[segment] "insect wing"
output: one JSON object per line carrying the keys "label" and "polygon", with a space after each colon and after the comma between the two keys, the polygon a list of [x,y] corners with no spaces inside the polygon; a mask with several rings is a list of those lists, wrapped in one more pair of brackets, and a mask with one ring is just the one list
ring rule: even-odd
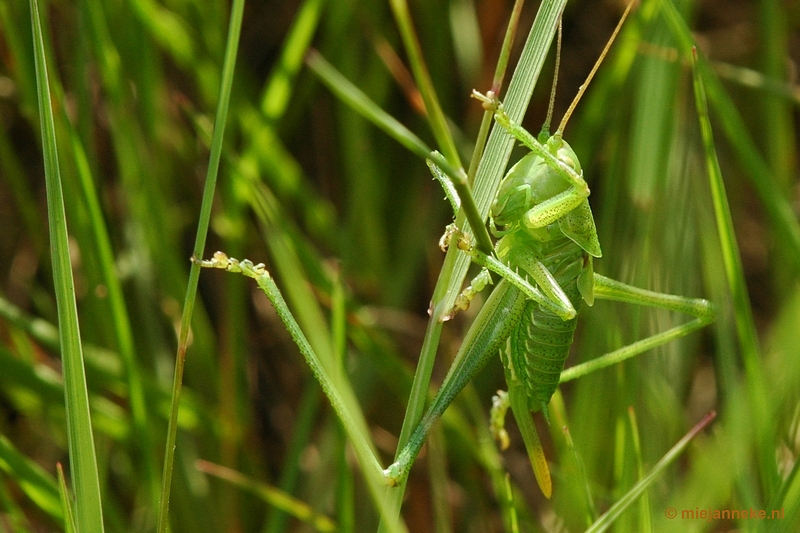
{"label": "insect wing", "polygon": [[564,234],[592,256],[599,258],[602,254],[592,213],[589,205],[588,200],[584,200],[578,207],[571,211],[559,220],[559,227]]}

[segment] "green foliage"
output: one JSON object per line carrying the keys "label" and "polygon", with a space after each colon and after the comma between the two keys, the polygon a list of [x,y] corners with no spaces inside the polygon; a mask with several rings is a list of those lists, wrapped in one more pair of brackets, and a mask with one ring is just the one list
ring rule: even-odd
{"label": "green foliage", "polygon": [[[437,244],[452,210],[428,170],[420,146],[440,150],[452,171],[468,167],[484,113],[469,91],[490,89],[510,7],[467,0],[416,2],[251,2],[245,6],[240,39],[231,31],[229,2],[58,2],[39,5],[43,36],[37,56],[47,58],[50,97],[40,96],[28,2],[0,0],[0,442],[0,523],[16,531],[64,530],[66,519],[81,527],[80,465],[96,464],[104,524],[108,531],[154,531],[157,525],[176,365],[182,331],[187,340],[170,487],[169,521],[172,532],[219,531],[376,530],[381,516],[333,410],[264,296],[246,278],[203,271],[189,331],[185,302],[198,276],[189,261],[201,214],[203,179],[219,154],[219,180],[204,257],[217,250],[266,262],[315,353],[352,392],[385,467],[394,457],[406,407],[417,419],[435,386],[414,377],[418,354],[437,384],[472,317],[467,314],[443,325],[428,317],[429,301],[447,309],[469,267],[464,254],[440,255]],[[492,364],[456,401],[410,473],[403,514],[408,531],[548,531],[611,527],[619,531],[792,531],[800,528],[800,494],[797,385],[800,381],[800,231],[796,207],[798,101],[786,68],[800,24],[796,7],[771,0],[699,3],[646,0],[634,11],[564,133],[584,168],[603,255],[595,271],[641,288],[711,299],[720,313],[715,325],[655,351],[564,385],[551,402],[551,430],[537,420],[553,476],[553,500],[540,497],[519,433],[510,427],[511,449],[501,454],[489,438],[489,399],[503,381],[500,363]],[[569,367],[684,321],[679,315],[601,301],[582,310]],[[564,9],[564,41],[555,114],[558,119],[585,77],[620,15],[605,3],[575,0]],[[536,132],[546,113],[553,59],[552,51],[525,114],[539,68],[517,60],[539,5],[525,6],[510,64],[519,79],[500,94],[510,114]],[[401,145],[333,95],[304,57],[320,58],[411,135]],[[71,321],[79,325],[95,451],[71,445],[76,351],[60,347],[59,332],[77,341]],[[507,135],[493,132],[475,184],[476,212],[485,215],[513,144]],[[706,177],[709,165],[692,85],[691,44],[702,43],[697,71],[705,87],[723,187]],[[783,520],[682,520],[681,509],[784,509]],[[44,160],[49,180],[57,160],[66,218],[46,203]],[[68,291],[64,268],[72,267],[77,322],[60,309]],[[712,426],[688,443],[680,439],[712,409],[719,413]],[[224,70],[228,38],[239,46],[234,76]],[[554,17],[543,34],[536,58],[545,59]],[[60,492],[56,462],[65,464],[68,492]],[[53,219],[66,224],[68,234],[47,231]],[[665,467],[677,446],[687,447],[681,460]],[[40,109],[52,109],[53,129],[40,119]],[[727,201],[731,222],[716,219]],[[227,119],[221,109],[231,86]],[[643,480],[650,488],[636,502]]]}

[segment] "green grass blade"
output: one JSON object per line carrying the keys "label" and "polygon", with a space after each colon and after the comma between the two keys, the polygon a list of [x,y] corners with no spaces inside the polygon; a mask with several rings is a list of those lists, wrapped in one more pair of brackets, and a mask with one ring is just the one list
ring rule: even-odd
{"label": "green grass blade", "polygon": [[59,494],[61,498],[61,502],[65,518],[65,533],[75,533],[77,529],[72,508],[71,499],[62,466],[58,462],[57,467]]}
{"label": "green grass blade", "polygon": [[22,454],[4,435],[0,435],[0,469],[9,477],[14,479],[20,488],[40,509],[46,513],[57,523],[64,524],[65,516],[59,497],[59,490],[56,481],[36,463]]}
{"label": "green grass blade", "polygon": [[453,138],[451,134],[423,56],[420,44],[416,34],[406,0],[391,0],[390,4],[396,19],[410,62],[412,71],[424,102],[430,126],[440,148],[451,165],[459,169],[462,165]]}
{"label": "green grass blade", "polygon": [[465,215],[470,222],[471,227],[476,228],[475,235],[478,246],[484,253],[491,253],[492,246],[489,234],[483,223],[483,218],[479,213],[470,189],[467,183],[469,179],[461,167],[452,164],[437,151],[432,151],[415,135],[390,115],[381,109],[362,92],[339,73],[316,52],[308,54],[307,63],[331,90],[363,116],[422,158],[432,161],[452,179],[451,183],[457,192]]}
{"label": "green grass blade", "polygon": [[642,479],[633,487],[594,523],[585,533],[600,533],[609,529],[621,514],[636,501],[683,452],[694,437],[708,425],[715,418],[716,413],[712,412],[705,417],[695,426],[663,456],[646,477]]}
{"label": "green grass blade", "polygon": [[[306,60],[307,64],[326,86],[343,101],[402,145],[423,159],[428,158],[432,150],[421,139],[393,117],[384,111],[360,90],[340,73],[316,51],[312,50],[308,53]],[[450,175],[456,175],[458,170],[445,162],[441,166]]]}
{"label": "green grass blade", "polygon": [[72,477],[76,499],[76,524],[83,533],[103,532],[103,521],[98,470],[92,428],[75,296],[75,289],[71,266],[66,219],[56,140],[55,125],[52,109],[53,105],[50,93],[41,18],[37,1],[31,0],[31,12],[34,40],[37,87],[47,192],[52,261],[59,321],[59,328],[65,386],[65,398]]}
{"label": "green grass blade", "polygon": [[[733,222],[720,167],[715,148],[701,72],[699,67],[694,69],[694,84],[696,100],[706,158],[707,170],[713,199],[719,237],[721,244],[727,279],[733,299],[734,311],[739,341],[742,350],[758,450],[761,480],[768,500],[777,486],[777,473],[774,460],[774,433],[769,427],[769,407],[767,403],[767,388],[761,362],[761,351],[759,345],[740,254],[733,227]],[[697,52],[693,48],[693,59],[695,66],[699,64]]]}
{"label": "green grass blade", "polygon": [[[562,469],[567,475],[574,476],[574,481],[563,488],[572,491],[576,509],[580,509],[580,514],[585,516],[585,522],[582,527],[589,527],[599,516],[592,493],[592,488],[587,475],[586,466],[573,440],[569,422],[567,418],[563,395],[558,389],[551,399],[548,409],[552,418],[551,433],[556,443],[563,437],[563,442],[559,444]],[[576,502],[582,501],[582,505]]]}
{"label": "green grass blade", "polygon": [[[209,162],[197,232],[193,252],[196,257],[202,256],[211,216],[211,209],[221,157],[225,130],[238,48],[244,9],[244,0],[235,0],[231,7],[228,36],[220,88],[220,95],[216,115]],[[199,265],[192,263],[181,320],[173,383],[168,432],[166,442],[161,495],[157,527],[160,533],[166,533],[168,529],[168,514],[176,445],[180,400],[187,345],[200,271]]]}
{"label": "green grass blade", "polygon": [[786,257],[794,272],[800,271],[800,224],[790,201],[774,177],[775,173],[760,154],[748,128],[743,121],[739,112],[715,75],[704,61],[698,64],[704,83],[708,99],[714,109],[726,138],[733,146],[738,159],[770,218],[773,227],[780,238],[781,247],[787,250]]}
{"label": "green grass blade", "polygon": [[[634,454],[636,458],[636,474],[638,479],[644,479],[645,476],[642,461],[642,453],[639,430],[635,412],[632,406],[628,410],[628,417],[630,425]],[[653,531],[652,525],[651,508],[650,500],[646,491],[642,496],[639,502],[639,527],[636,529],[644,533]]]}
{"label": "green grass blade", "polygon": [[261,98],[260,108],[268,122],[273,123],[283,116],[290,101],[293,86],[312,38],[316,30],[327,0],[305,0],[300,8],[295,18],[279,60],[273,68],[268,83]]}
{"label": "green grass blade", "polygon": [[[788,251],[786,258],[790,260],[794,271],[800,271],[800,224],[789,200],[774,177],[774,173],[759,152],[749,130],[729,95],[705,61],[700,61],[696,66],[703,81],[704,90],[710,103],[716,110],[716,114],[724,132],[764,207],[769,215],[776,232],[780,234],[782,244]],[[690,50],[695,45],[691,32],[670,1],[662,0],[662,8],[672,28],[673,33],[679,38],[683,56],[690,60]]]}
{"label": "green grass blade", "polygon": [[[792,175],[796,170],[797,160],[794,148],[797,140],[792,121],[792,101],[783,95],[769,93],[764,91],[761,104],[763,123],[763,131],[771,141],[765,145],[767,153],[766,158],[769,162],[780,190],[788,191],[793,184]],[[761,33],[765,36],[761,49],[763,70],[766,78],[784,82],[788,76],[785,60],[789,55],[789,19],[781,13],[780,2],[773,0],[763,0],[759,2]]]}
{"label": "green grass blade", "polygon": [[197,465],[198,469],[210,475],[218,477],[240,488],[252,493],[269,505],[281,510],[314,528],[318,532],[330,532],[338,530],[335,522],[328,517],[317,512],[307,504],[295,498],[276,487],[268,484],[256,481],[241,473],[225,467],[204,461],[199,461]]}

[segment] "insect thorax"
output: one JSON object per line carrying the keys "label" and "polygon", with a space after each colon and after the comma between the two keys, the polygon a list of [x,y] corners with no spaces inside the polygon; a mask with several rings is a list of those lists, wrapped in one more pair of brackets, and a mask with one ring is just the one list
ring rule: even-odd
{"label": "insect thorax", "polygon": [[[501,183],[496,197],[491,209],[493,224],[501,234],[514,229],[521,224],[525,213],[535,206],[553,197],[569,188],[569,183],[561,176],[538,154],[531,152],[518,161],[509,171]],[[568,143],[559,137],[550,137],[545,146],[552,154],[572,168],[580,175],[581,169],[578,158]]]}
{"label": "insect thorax", "polygon": [[[532,239],[545,243],[566,236],[591,255],[598,258],[602,255],[590,206],[586,197],[570,211],[558,218],[556,222],[543,227],[532,227],[532,222],[526,215],[534,208],[570,189],[571,185],[564,176],[553,168],[554,163],[548,162],[537,153],[531,152],[515,164],[509,171],[501,183],[490,213],[490,225],[496,237],[507,235],[518,231],[526,232]],[[560,137],[552,136],[543,147],[561,162],[573,169],[579,177],[582,173],[580,162],[569,144]]]}

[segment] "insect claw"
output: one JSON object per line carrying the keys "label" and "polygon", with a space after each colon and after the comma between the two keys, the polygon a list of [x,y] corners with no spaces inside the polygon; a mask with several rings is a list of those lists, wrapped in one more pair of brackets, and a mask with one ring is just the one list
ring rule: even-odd
{"label": "insect claw", "polygon": [[485,95],[473,89],[471,96],[476,99],[482,102],[482,105],[485,110],[493,112],[497,110],[500,105],[495,93],[489,89]]}
{"label": "insect claw", "polygon": [[459,239],[457,245],[459,249],[466,252],[470,252],[472,250],[472,246],[470,242],[466,239],[464,235],[463,234],[459,236]]}

